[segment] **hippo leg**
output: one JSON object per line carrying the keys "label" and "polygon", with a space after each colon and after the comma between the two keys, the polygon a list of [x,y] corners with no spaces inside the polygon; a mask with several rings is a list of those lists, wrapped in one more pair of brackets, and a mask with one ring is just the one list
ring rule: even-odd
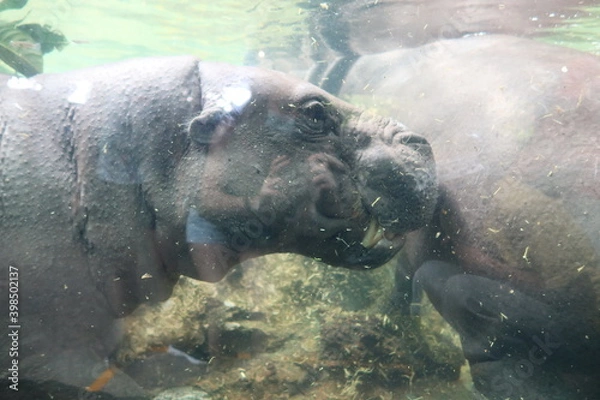
{"label": "hippo leg", "polygon": [[491,399],[509,399],[542,395],[546,398],[579,398],[569,389],[555,387],[561,379],[554,372],[558,362],[563,363],[572,356],[565,343],[567,336],[559,327],[563,326],[566,318],[553,310],[547,305],[502,283],[483,277],[463,273],[456,265],[438,261],[428,261],[419,268],[414,276],[413,293],[418,297],[421,290],[425,291],[433,305],[456,330],[460,336],[464,354],[469,362],[475,387]]}
{"label": "hippo leg", "polygon": [[[458,331],[461,336],[466,357],[473,362],[485,361],[500,358],[503,354],[516,351],[520,348],[527,349],[534,336],[543,337],[545,333],[552,334],[552,343],[556,342],[559,335],[554,318],[554,314],[549,306],[522,293],[505,284],[484,277],[461,273],[458,267],[452,264],[438,261],[428,261],[416,272],[413,285],[424,289],[432,303],[447,321]],[[418,292],[418,288],[414,288],[413,292]]]}
{"label": "hippo leg", "polygon": [[324,76],[319,83],[319,87],[334,95],[339,94],[340,90],[349,71],[357,60],[358,60],[359,56],[354,54],[339,56],[325,72]]}

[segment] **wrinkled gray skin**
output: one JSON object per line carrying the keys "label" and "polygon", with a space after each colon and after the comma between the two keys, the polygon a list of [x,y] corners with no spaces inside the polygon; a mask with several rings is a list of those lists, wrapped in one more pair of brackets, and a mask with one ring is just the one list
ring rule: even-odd
{"label": "wrinkled gray skin", "polygon": [[493,399],[543,398],[548,399],[600,399],[600,231],[600,60],[593,55],[525,39],[494,35],[435,42],[426,46],[362,57],[349,72],[339,95],[360,103],[360,99],[402,120],[425,135],[434,149],[441,188],[440,202],[431,225],[408,235],[402,255],[398,281],[400,285],[415,274],[416,288],[423,287],[436,308],[457,329],[477,388]]}
{"label": "wrinkled gray skin", "polygon": [[[97,377],[118,337],[112,322],[135,308],[141,302],[167,299],[179,274],[209,281],[220,280],[230,267],[248,258],[275,252],[293,252],[319,258],[328,263],[355,269],[375,268],[389,259],[402,247],[404,234],[423,225],[432,216],[437,190],[432,152],[426,141],[392,120],[369,116],[313,86],[276,72],[199,62],[189,57],[136,60],[59,75],[39,75],[27,82],[4,76],[0,83],[0,259],[2,292],[7,293],[8,267],[19,272],[19,377],[40,383],[46,379],[85,388]],[[385,228],[386,236],[369,250],[360,244],[371,219]],[[125,376],[117,376],[105,389],[122,395],[138,393]],[[9,348],[4,334],[1,348]],[[9,325],[3,310],[3,325]],[[2,296],[4,310],[7,295]]]}

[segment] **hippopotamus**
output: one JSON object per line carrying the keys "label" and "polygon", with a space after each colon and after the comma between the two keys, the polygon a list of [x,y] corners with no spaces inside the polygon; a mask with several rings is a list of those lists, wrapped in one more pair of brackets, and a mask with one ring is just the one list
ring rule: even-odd
{"label": "hippopotamus", "polygon": [[308,80],[335,94],[339,90],[345,75],[350,67],[360,56],[385,52],[401,48],[413,48],[444,40],[484,34],[503,34],[529,38],[547,36],[555,29],[568,26],[575,19],[589,16],[589,8],[596,3],[591,0],[509,0],[505,1],[489,0],[380,0],[367,2],[361,0],[339,1],[314,4],[309,18],[310,34],[307,39],[314,64],[308,74]]}
{"label": "hippopotamus", "polygon": [[432,223],[408,236],[399,260],[396,306],[409,310],[411,286],[414,312],[423,289],[437,310],[458,331],[476,388],[491,399],[599,399],[600,348],[600,59],[593,55],[532,40],[502,35],[487,35],[441,41],[414,49],[404,49],[360,57],[349,71],[339,95],[359,104],[361,100],[401,120],[423,134],[433,146],[441,192]]}
{"label": "hippopotamus", "polygon": [[[332,265],[361,270],[379,267],[401,249],[407,233],[424,225],[432,217],[437,197],[437,181],[432,152],[427,141],[398,122],[363,112],[314,86],[278,72],[199,61],[191,56],[140,59],[61,74],[42,74],[29,79],[6,76],[0,77],[0,258],[2,291],[11,295],[3,297],[3,320],[13,336],[2,335],[2,348],[15,351],[3,356],[4,380],[8,378],[10,395],[29,382],[55,398],[68,389],[90,387],[119,341],[118,321],[143,302],[165,300],[181,274],[209,282],[219,281],[231,267],[247,259],[274,252],[292,252],[312,257]],[[120,373],[101,390],[121,396],[140,394],[127,377]]]}
{"label": "hippopotamus", "polygon": [[312,21],[313,32],[333,50],[343,53],[346,48],[354,53],[362,55],[375,54],[398,48],[418,47],[438,40],[458,38],[476,34],[507,34],[522,37],[530,37],[546,35],[554,28],[564,26],[574,18],[589,15],[585,8],[595,5],[593,0],[550,0],[543,2],[535,0],[509,0],[500,2],[496,0],[415,0],[411,1],[397,0],[379,0],[375,2],[366,2],[357,0],[339,1],[334,0],[324,5],[314,6]]}

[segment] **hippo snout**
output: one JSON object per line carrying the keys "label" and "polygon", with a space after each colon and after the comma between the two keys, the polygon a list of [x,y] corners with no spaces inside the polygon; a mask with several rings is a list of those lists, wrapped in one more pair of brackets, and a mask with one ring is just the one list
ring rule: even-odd
{"label": "hippo snout", "polygon": [[355,182],[363,211],[357,221],[360,229],[348,229],[334,238],[339,242],[333,255],[320,255],[321,259],[332,265],[341,265],[347,268],[356,269],[374,268],[384,264],[403,247],[406,233],[418,229],[428,223],[432,218],[438,196],[438,186],[434,158],[430,145],[425,138],[408,131],[400,123],[376,121],[375,126],[385,128],[376,130],[376,134],[372,134],[373,130],[366,129],[367,124],[363,125],[360,130],[366,136],[357,136],[359,143],[363,143],[363,147],[358,151],[355,167]]}
{"label": "hippo snout", "polygon": [[359,186],[362,191],[362,196],[366,209],[377,221],[379,225],[394,234],[402,234],[417,229],[427,223],[432,217],[437,199],[437,179],[433,154],[431,147],[425,138],[419,135],[401,130],[394,132],[385,132],[381,139],[372,141],[370,146],[361,152],[358,169]]}

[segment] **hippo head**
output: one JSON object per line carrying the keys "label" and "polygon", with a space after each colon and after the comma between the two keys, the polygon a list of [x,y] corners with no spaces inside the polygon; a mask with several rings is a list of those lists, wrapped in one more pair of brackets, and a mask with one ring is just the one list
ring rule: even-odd
{"label": "hippo head", "polygon": [[[202,110],[188,124],[190,146],[182,164],[178,187],[183,203],[182,214],[186,214],[186,237],[197,265],[208,259],[214,261],[215,248],[226,257],[226,266],[211,274],[199,273],[201,280],[219,280],[230,265],[249,257],[275,252],[293,252],[319,259],[329,264],[354,269],[374,268],[388,261],[403,245],[403,235],[424,225],[431,217],[437,196],[435,167],[430,146],[425,139],[408,131],[398,122],[367,114],[309,84],[276,72],[201,62]],[[196,266],[200,271],[207,266]]]}

